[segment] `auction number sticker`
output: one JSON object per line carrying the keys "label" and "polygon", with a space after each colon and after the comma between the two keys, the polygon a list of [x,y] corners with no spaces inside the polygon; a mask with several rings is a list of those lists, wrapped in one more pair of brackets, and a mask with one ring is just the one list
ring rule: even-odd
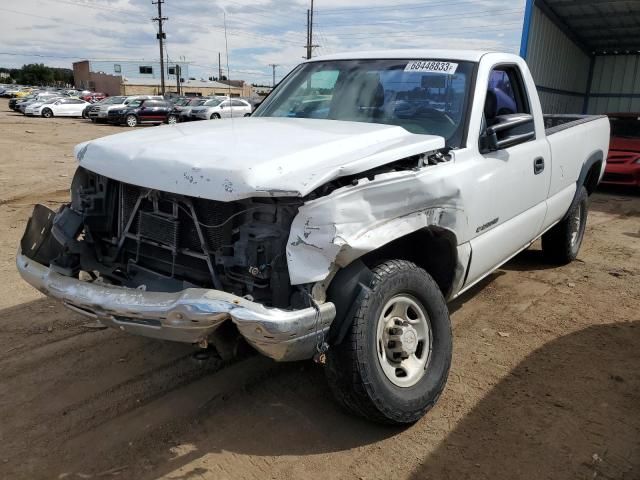
{"label": "auction number sticker", "polygon": [[404,70],[406,72],[419,72],[452,74],[456,72],[458,65],[457,63],[438,61],[422,60],[424,61],[413,61],[408,63]]}

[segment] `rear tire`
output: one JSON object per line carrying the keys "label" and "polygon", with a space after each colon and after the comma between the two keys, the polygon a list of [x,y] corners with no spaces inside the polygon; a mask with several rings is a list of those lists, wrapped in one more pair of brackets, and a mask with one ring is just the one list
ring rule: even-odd
{"label": "rear tire", "polygon": [[577,195],[576,202],[572,205],[565,218],[542,236],[542,248],[545,259],[553,264],[564,265],[573,261],[577,256],[583,240],[586,225],[588,210],[588,194],[585,186],[580,186]]}
{"label": "rear tire", "polygon": [[48,108],[47,108],[42,111],[42,117],[46,118],[50,118],[53,117],[53,112]]}
{"label": "rear tire", "polygon": [[134,115],[128,115],[125,120],[125,124],[129,127],[136,127],[138,124],[138,120],[136,116]]}
{"label": "rear tire", "polygon": [[446,384],[452,356],[452,335],[448,309],[440,289],[428,273],[411,262],[403,260],[388,260],[371,270],[374,274],[367,293],[356,307],[356,311],[345,339],[327,352],[326,375],[333,394],[339,403],[351,412],[373,421],[389,424],[405,424],[417,421],[436,403]]}

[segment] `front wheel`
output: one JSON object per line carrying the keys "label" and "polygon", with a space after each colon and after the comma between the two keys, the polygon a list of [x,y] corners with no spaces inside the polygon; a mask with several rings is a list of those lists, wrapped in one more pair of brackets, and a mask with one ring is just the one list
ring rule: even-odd
{"label": "front wheel", "polygon": [[391,424],[405,424],[417,421],[436,403],[445,386],[451,362],[452,350],[452,333],[447,305],[439,288],[431,276],[423,269],[411,262],[403,260],[389,260],[375,267],[369,289],[358,305],[346,338],[327,352],[327,377],[332,391],[338,402],[352,412],[374,421]]}
{"label": "front wheel", "polygon": [[136,116],[134,115],[128,115],[126,118],[126,125],[129,127],[136,127],[138,123],[138,120]]}
{"label": "front wheel", "polygon": [[544,257],[553,264],[564,265],[573,261],[577,256],[583,240],[585,231],[588,211],[588,192],[584,186],[580,186],[577,195],[576,200],[571,207],[565,218],[542,236],[542,248]]}
{"label": "front wheel", "polygon": [[53,117],[53,112],[49,109],[47,108],[42,111],[42,117],[46,118],[50,118]]}
{"label": "front wheel", "polygon": [[210,116],[210,120],[216,120],[221,118],[219,114],[215,113],[214,113]]}
{"label": "front wheel", "polygon": [[176,116],[174,115],[169,115],[167,119],[167,123],[171,125],[175,125],[178,121]]}

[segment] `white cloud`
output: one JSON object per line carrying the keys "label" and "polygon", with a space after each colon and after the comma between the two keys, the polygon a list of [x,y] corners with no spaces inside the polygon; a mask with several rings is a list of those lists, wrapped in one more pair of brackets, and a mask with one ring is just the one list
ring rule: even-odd
{"label": "white cloud", "polygon": [[[341,51],[395,48],[475,48],[514,51],[518,48],[525,0],[405,0],[399,5],[383,0],[315,0],[317,12],[314,21],[314,43],[321,45],[314,50],[314,55]],[[192,75],[205,77],[217,72],[218,52],[222,52],[225,67],[224,11],[226,15],[231,76],[261,83],[271,83],[271,63],[279,64],[276,77],[280,78],[302,60],[306,38],[306,0],[165,0],[163,13],[169,17],[165,27],[169,56],[176,60],[183,56],[193,62]],[[0,51],[16,55],[0,55],[0,66],[18,66],[24,63],[40,62],[55,66],[70,67],[73,61],[81,59],[154,59],[158,54],[155,25],[150,19],[157,13],[150,0],[22,0],[0,4],[0,15],[4,20],[0,35]]]}

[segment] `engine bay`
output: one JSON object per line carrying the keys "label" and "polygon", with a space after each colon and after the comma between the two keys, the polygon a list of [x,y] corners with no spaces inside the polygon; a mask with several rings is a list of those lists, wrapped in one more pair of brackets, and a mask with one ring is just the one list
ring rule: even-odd
{"label": "engine bay", "polygon": [[99,175],[80,167],[76,172],[71,186],[71,203],[62,207],[53,221],[52,235],[63,247],[63,253],[50,261],[50,267],[68,276],[77,276],[83,271],[93,280],[100,279],[109,283],[143,290],[173,292],[192,287],[212,288],[248,298],[266,305],[285,308],[300,302],[301,295],[298,289],[290,285],[286,256],[286,246],[292,221],[302,203],[301,199],[279,198],[259,198],[228,202],[222,202],[164,192],[132,185]]}

